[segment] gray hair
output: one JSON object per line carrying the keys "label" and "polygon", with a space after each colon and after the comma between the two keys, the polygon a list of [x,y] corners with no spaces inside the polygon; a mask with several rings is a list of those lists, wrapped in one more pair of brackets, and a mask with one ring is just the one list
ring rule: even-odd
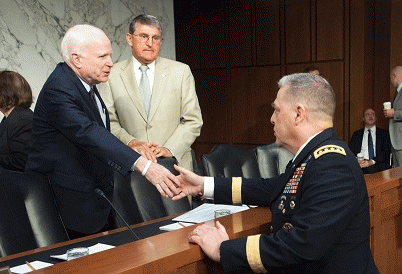
{"label": "gray hair", "polygon": [[71,53],[83,54],[88,43],[95,41],[99,39],[100,35],[104,35],[106,36],[104,32],[100,29],[96,27],[89,25],[76,25],[68,29],[61,43],[61,49],[64,61],[69,64]]}
{"label": "gray hair", "polygon": [[134,34],[134,33],[137,28],[139,24],[147,25],[155,27],[161,32],[161,36],[162,34],[162,29],[161,25],[159,21],[155,16],[142,14],[140,15],[139,15],[133,19],[129,26],[129,32],[130,34]]}
{"label": "gray hair", "polygon": [[279,88],[285,88],[286,94],[288,97],[289,103],[303,103],[314,116],[319,119],[329,120],[333,121],[336,104],[336,98],[332,87],[323,77],[309,73],[296,73],[294,74],[288,75],[281,78],[278,83]]}

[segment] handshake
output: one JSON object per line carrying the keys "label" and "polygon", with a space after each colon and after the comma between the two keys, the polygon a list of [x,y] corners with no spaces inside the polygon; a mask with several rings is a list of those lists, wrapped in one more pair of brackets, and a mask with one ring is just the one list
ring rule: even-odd
{"label": "handshake", "polygon": [[135,166],[135,170],[139,172],[150,182],[154,185],[161,195],[167,198],[171,198],[173,200],[178,200],[189,195],[195,196],[203,193],[204,182],[204,178],[190,171],[176,165],[174,167],[180,174],[176,176],[171,173],[167,168],[143,157],[140,157]]}

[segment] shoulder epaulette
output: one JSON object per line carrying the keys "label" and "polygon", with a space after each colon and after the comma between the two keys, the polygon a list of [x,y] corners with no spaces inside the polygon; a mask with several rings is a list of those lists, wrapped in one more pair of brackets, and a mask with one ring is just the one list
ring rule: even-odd
{"label": "shoulder epaulette", "polygon": [[315,159],[316,159],[325,154],[330,153],[336,153],[341,154],[346,156],[346,154],[345,149],[339,146],[335,145],[326,145],[319,148],[314,151],[314,155]]}

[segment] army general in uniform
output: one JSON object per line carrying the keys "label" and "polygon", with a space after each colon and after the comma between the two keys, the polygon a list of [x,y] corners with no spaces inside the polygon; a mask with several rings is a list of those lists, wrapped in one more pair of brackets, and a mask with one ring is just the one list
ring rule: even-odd
{"label": "army general in uniform", "polygon": [[272,214],[272,225],[265,235],[256,235],[230,240],[224,227],[216,220],[215,227],[204,224],[194,229],[189,237],[189,241],[199,245],[209,258],[222,264],[224,271],[228,273],[363,273],[379,273],[372,256],[369,244],[370,228],[368,196],[363,174],[357,160],[346,144],[336,136],[333,127],[333,120],[335,109],[335,95],[329,83],[323,77],[307,73],[287,75],[279,81],[279,90],[276,98],[272,105],[274,110],[271,120],[278,145],[283,146],[295,155],[283,174],[271,179],[213,178],[199,176],[180,167],[176,167],[181,173],[182,193],[173,198],[178,199],[190,194],[195,195],[200,193],[208,198],[213,198],[215,203],[232,204],[250,204],[270,207]]}

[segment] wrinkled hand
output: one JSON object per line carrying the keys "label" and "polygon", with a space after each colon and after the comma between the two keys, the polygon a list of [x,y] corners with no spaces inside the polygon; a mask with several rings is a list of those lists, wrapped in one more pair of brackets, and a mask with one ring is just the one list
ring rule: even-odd
{"label": "wrinkled hand", "polygon": [[391,109],[385,109],[384,108],[383,113],[386,118],[392,118],[394,115],[394,110],[393,108]]}
{"label": "wrinkled hand", "polygon": [[188,239],[192,243],[198,244],[206,255],[213,260],[220,263],[220,246],[223,241],[229,240],[229,237],[224,226],[218,221],[215,222],[215,227],[205,224],[199,226],[193,230]]}
{"label": "wrinkled hand", "polygon": [[359,161],[359,164],[361,168],[366,168],[373,165],[373,162],[370,160],[363,160]]}
{"label": "wrinkled hand", "polygon": [[170,150],[164,147],[155,147],[154,149],[154,153],[157,158],[162,157],[168,158],[173,157],[173,156]]}
{"label": "wrinkled hand", "polygon": [[[169,170],[162,166],[156,163],[151,163],[144,177],[155,186],[162,196],[167,198],[172,197],[180,193],[180,190],[177,188],[181,185],[178,179]],[[140,157],[135,166],[135,169],[141,173],[145,167],[145,166],[148,161],[143,157]]]}
{"label": "wrinkled hand", "polygon": [[130,147],[142,156],[149,160],[150,160],[156,163],[157,162],[156,159],[157,158],[154,152],[155,148],[159,146],[158,145],[157,143],[151,143],[143,142],[133,139],[128,144],[129,148]]}
{"label": "wrinkled hand", "polygon": [[178,200],[189,195],[195,196],[196,195],[201,195],[203,194],[204,184],[204,178],[190,171],[176,165],[174,165],[174,168],[181,173],[181,174],[176,177],[180,183],[180,188],[179,186],[180,193],[172,198],[172,200]]}

